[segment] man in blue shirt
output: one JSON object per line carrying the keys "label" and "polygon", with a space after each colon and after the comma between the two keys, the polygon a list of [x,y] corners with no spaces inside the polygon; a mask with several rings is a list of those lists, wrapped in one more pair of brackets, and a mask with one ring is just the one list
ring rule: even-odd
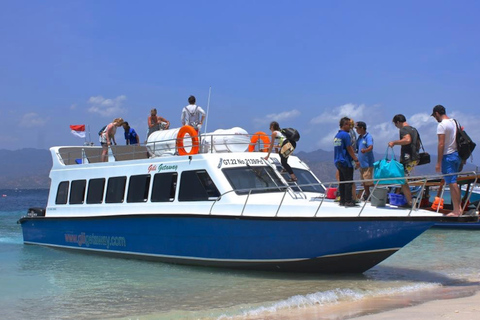
{"label": "man in blue shirt", "polygon": [[340,184],[339,183],[340,201],[340,206],[353,207],[356,205],[352,198],[352,183],[341,183],[344,181],[349,181],[353,180],[354,167],[359,168],[359,161],[356,156],[353,148],[351,144],[350,133],[349,135],[351,121],[348,117],[344,117],[339,121],[340,129],[334,139],[334,162],[339,172]]}
{"label": "man in blue shirt", "polygon": [[[363,180],[373,180],[373,166],[374,162],[373,147],[373,139],[371,135],[366,131],[367,127],[365,122],[361,121],[358,121],[355,127],[358,135],[357,144],[358,156],[360,167],[359,169],[361,178]],[[370,187],[373,186],[373,181],[366,181],[363,183],[364,191],[364,201],[368,198],[370,194]]]}
{"label": "man in blue shirt", "polygon": [[128,122],[124,122],[123,125],[125,132],[124,134],[127,146],[128,145],[138,145],[140,144],[140,140],[138,135],[134,129],[129,126]]}

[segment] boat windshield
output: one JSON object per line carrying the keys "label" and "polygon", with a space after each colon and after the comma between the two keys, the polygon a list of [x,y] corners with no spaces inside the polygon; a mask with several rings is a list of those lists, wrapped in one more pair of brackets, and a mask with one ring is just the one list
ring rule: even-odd
{"label": "boat windshield", "polygon": [[230,184],[237,194],[247,194],[251,191],[252,193],[284,192],[287,186],[278,176],[270,166],[248,166],[247,167],[227,168],[222,170]]}
{"label": "boat windshield", "polygon": [[[298,180],[296,185],[290,185],[294,191],[299,191],[308,192],[321,193],[325,193],[325,190],[322,184],[321,185],[310,171],[296,168],[292,168],[294,173]],[[290,177],[288,173],[282,173],[283,177],[288,181]]]}

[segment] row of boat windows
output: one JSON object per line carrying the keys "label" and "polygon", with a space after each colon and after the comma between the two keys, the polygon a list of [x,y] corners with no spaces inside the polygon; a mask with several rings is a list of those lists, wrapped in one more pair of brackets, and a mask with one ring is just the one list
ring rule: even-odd
{"label": "row of boat windows", "polygon": [[[127,176],[112,177],[107,179],[103,178],[88,179],[88,186],[85,179],[69,181],[61,181],[58,187],[55,204],[81,204],[85,203],[90,204],[113,203],[123,203],[126,195],[126,201],[130,203],[147,202],[150,193],[150,202],[169,202],[174,200],[177,187],[178,173],[173,172],[169,173],[158,173],[153,175],[153,184],[150,183],[152,178],[151,174],[135,175],[129,177],[128,188],[126,191],[127,181]],[[221,195],[209,175],[205,170],[183,171],[180,180],[180,186],[178,196],[178,201],[203,201],[215,199]]]}

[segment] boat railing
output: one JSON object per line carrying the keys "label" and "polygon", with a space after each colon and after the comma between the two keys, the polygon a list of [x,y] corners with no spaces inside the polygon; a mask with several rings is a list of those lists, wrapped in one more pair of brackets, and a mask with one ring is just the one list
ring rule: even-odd
{"label": "boat railing", "polygon": [[253,134],[234,134],[222,133],[218,134],[210,133],[208,134],[201,134],[197,136],[189,136],[188,134],[182,138],[174,138],[148,142],[144,145],[148,148],[151,157],[179,155],[180,148],[188,155],[199,153],[201,154],[208,153],[221,153],[244,152],[248,151],[252,152],[256,151],[267,152],[270,142],[268,135],[259,133]]}
{"label": "boat railing", "polygon": [[[319,201],[318,205],[312,213],[312,217],[317,217],[324,202],[327,196],[327,190],[335,186],[337,187],[342,184],[361,184],[371,182],[373,183],[373,188],[370,192],[369,197],[358,205],[358,217],[360,217],[365,208],[370,201],[372,196],[377,188],[391,188],[393,192],[399,189],[402,185],[398,183],[389,183],[389,181],[399,180],[399,178],[384,178],[380,179],[341,181],[333,181],[324,183],[294,184],[287,184],[280,186],[265,188],[235,189],[229,190],[221,194],[212,204],[210,208],[209,214],[213,214],[214,207],[225,197],[230,193],[234,193],[246,196],[239,216],[243,216],[253,194],[277,191],[283,193],[280,199],[276,209],[275,217],[277,217],[284,203],[286,196],[291,193],[293,188],[299,188],[299,189],[316,186],[322,188],[327,187],[324,193],[319,193],[317,197],[312,197],[312,201]],[[457,175],[457,180],[458,184],[472,184],[475,186],[480,183],[480,173],[475,171],[447,174],[440,174],[421,176],[412,176],[400,178],[408,183],[409,187],[417,187],[412,194],[412,205],[400,208],[404,210],[409,210],[407,216],[411,216],[412,212],[420,209],[422,199],[429,196],[430,188],[437,188],[440,197],[443,198],[446,184],[444,178],[450,176]],[[463,195],[463,203],[462,210],[466,210],[474,188],[472,188]],[[429,203],[428,210],[440,212],[442,208],[438,205],[436,209],[431,208]],[[475,207],[475,214],[479,214],[480,200]],[[442,213],[447,213],[447,210],[442,210]]]}
{"label": "boat railing", "polygon": [[[141,159],[146,159],[154,157],[179,155],[179,145],[188,155],[199,153],[226,153],[252,151],[256,151],[267,152],[270,141],[268,135],[259,133],[253,134],[221,134],[203,134],[192,137],[188,135],[182,138],[175,138],[149,142],[138,145],[115,145],[109,146],[107,156],[108,162],[117,161],[123,161]],[[100,146],[75,146],[73,147],[62,147],[58,148],[57,156],[60,162],[66,165],[72,165],[102,162],[102,154],[103,148]],[[179,141],[184,142],[179,144]]]}

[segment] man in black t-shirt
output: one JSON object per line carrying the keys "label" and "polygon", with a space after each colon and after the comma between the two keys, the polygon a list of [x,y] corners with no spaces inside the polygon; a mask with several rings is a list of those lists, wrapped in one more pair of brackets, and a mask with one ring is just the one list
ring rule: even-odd
{"label": "man in black t-shirt", "polygon": [[[416,129],[408,124],[404,115],[402,114],[396,114],[392,120],[395,126],[399,129],[400,139],[388,142],[388,146],[392,148],[396,145],[401,145],[401,150],[400,163],[404,164],[404,170],[407,177],[412,170],[418,163],[418,146],[419,142],[418,137],[418,133]],[[412,203],[412,199],[410,189],[407,181],[402,186],[402,190],[404,195],[407,200],[409,207]]]}

